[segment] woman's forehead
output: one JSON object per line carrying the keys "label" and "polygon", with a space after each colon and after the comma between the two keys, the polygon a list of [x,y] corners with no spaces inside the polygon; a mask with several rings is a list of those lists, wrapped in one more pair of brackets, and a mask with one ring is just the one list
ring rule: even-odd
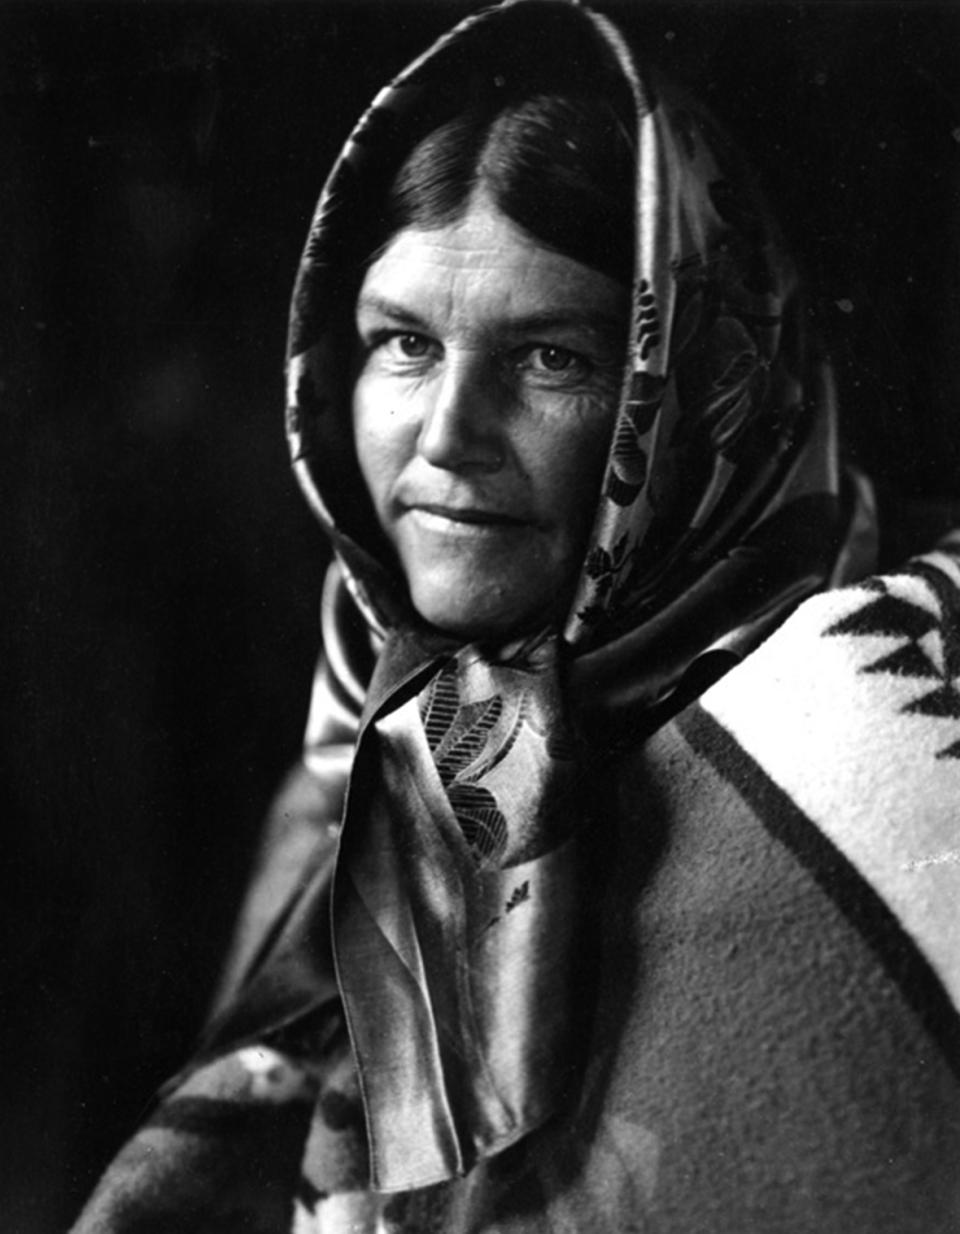
{"label": "woman's forehead", "polygon": [[384,312],[391,316],[408,315],[439,324],[501,324],[512,326],[540,319],[563,318],[622,329],[628,309],[629,293],[621,283],[536,241],[491,203],[473,203],[461,219],[436,229],[407,228],[396,235],[368,272],[359,295],[359,313]]}

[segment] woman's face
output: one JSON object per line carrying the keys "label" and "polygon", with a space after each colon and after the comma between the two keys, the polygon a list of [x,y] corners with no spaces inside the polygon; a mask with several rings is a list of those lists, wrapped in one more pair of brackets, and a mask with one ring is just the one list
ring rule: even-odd
{"label": "woman's face", "polygon": [[362,353],[353,395],[354,430],[360,466],[380,523],[397,554],[416,609],[431,625],[466,639],[500,638],[562,616],[569,603],[593,516],[619,395],[628,315],[629,291],[612,279],[540,245],[482,198],[474,201],[460,221],[432,230],[409,229],[398,233],[365,276],[355,315]]}

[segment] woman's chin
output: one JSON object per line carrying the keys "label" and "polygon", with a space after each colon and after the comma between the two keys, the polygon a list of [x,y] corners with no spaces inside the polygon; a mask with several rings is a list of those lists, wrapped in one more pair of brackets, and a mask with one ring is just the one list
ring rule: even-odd
{"label": "woman's chin", "polygon": [[468,642],[500,643],[525,634],[548,623],[552,604],[531,604],[531,597],[498,593],[496,587],[478,588],[463,583],[439,587],[413,587],[412,594],[414,606],[419,614],[427,623],[448,636]]}

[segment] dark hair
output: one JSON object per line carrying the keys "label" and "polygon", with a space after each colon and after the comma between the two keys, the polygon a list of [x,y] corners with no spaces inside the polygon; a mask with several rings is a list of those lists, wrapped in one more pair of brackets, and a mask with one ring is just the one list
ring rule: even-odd
{"label": "dark hair", "polygon": [[476,106],[439,126],[416,144],[392,182],[381,221],[379,252],[397,232],[410,227],[429,229],[459,220],[475,192],[482,188],[508,217],[542,244],[629,285],[632,281],[636,159],[634,141],[627,123],[605,99],[543,94],[505,105],[498,111]]}

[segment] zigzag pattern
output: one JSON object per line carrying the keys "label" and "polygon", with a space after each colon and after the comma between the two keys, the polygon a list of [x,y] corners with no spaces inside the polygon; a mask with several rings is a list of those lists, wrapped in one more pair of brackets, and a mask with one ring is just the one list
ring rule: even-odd
{"label": "zigzag pattern", "polygon": [[[916,561],[909,564],[900,574],[921,580],[935,599],[939,611],[936,615],[923,605],[895,594],[883,579],[870,579],[863,587],[871,596],[864,605],[828,628],[824,635],[879,636],[902,639],[901,645],[860,669],[863,673],[883,673],[933,683],[933,688],[901,708],[901,714],[916,714],[936,718],[960,720],[960,589],[940,570],[922,561]],[[932,633],[938,634],[942,650],[942,663],[938,664],[922,641]],[[960,758],[959,739],[937,752],[937,759]]]}

